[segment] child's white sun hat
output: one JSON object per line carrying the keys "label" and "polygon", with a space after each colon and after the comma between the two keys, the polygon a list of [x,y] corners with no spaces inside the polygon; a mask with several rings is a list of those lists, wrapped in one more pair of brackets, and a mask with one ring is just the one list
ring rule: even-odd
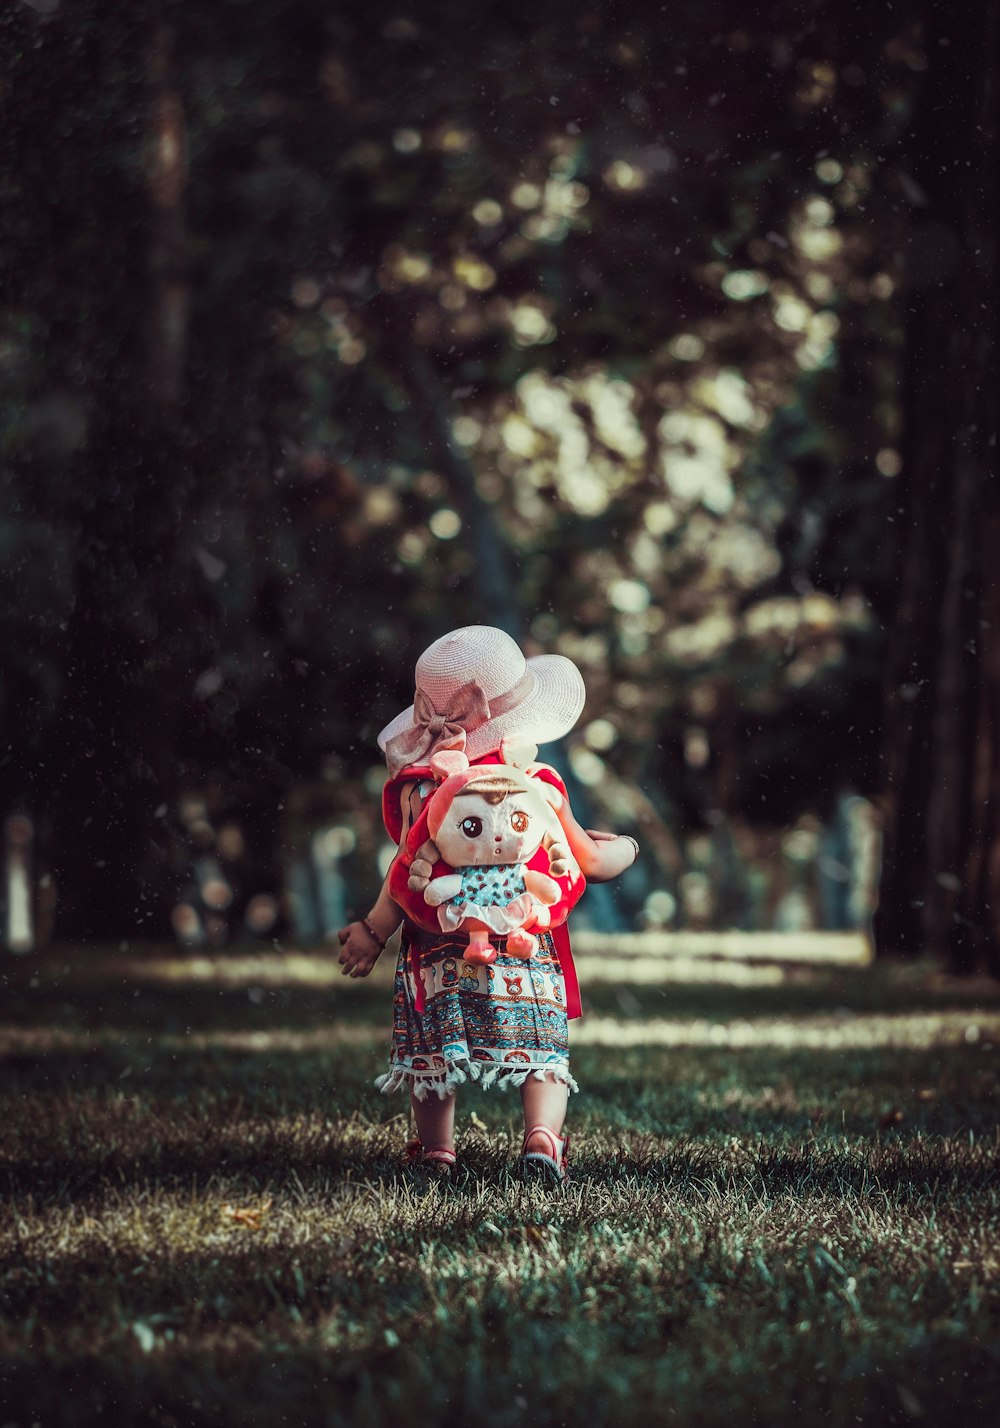
{"label": "child's white sun hat", "polygon": [[504,737],[517,733],[540,745],[566,735],[581,715],[585,699],[584,679],[572,661],[562,655],[542,655],[526,660],[515,640],[500,628],[476,625],[459,628],[439,638],[420,657],[416,665],[414,703],[390,722],[377,737],[392,777],[407,766],[428,764],[431,754],[444,749],[462,749],[471,762],[498,749]]}

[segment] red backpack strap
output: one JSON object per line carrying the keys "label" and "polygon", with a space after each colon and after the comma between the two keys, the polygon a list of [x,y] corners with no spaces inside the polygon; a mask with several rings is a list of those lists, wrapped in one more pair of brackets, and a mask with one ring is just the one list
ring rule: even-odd
{"label": "red backpack strap", "polygon": [[[427,905],[421,893],[411,890],[409,886],[410,867],[416,853],[428,837],[426,806],[409,830],[404,851],[396,856],[389,870],[388,885],[390,895],[411,922],[426,930],[441,932],[436,910]],[[440,860],[435,863],[433,875],[440,876],[452,870]]]}
{"label": "red backpack strap", "polygon": [[[570,909],[579,899],[585,888],[585,880],[581,874],[568,899],[551,910],[561,919],[554,923],[550,930],[565,985],[567,1018],[571,1020],[582,1017],[582,1001],[578,975],[572,953],[568,924],[566,918]],[[536,765],[532,774],[555,786],[564,796],[568,797],[565,783],[555,770],[547,765]]]}
{"label": "red backpack strap", "polygon": [[567,1016],[569,1020],[576,1019],[582,1015],[582,1003],[578,976],[571,950],[568,924],[564,922],[550,930],[565,982]]}

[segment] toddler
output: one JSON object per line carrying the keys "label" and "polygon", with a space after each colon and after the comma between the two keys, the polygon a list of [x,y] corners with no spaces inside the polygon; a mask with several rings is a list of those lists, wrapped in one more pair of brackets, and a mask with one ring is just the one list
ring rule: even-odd
{"label": "toddler", "polygon": [[[393,1035],[388,1072],[375,1082],[384,1092],[409,1091],[418,1137],[407,1149],[409,1160],[447,1175],[454,1164],[455,1087],[471,1078],[484,1087],[519,1087],[524,1116],[521,1168],[557,1183],[565,1177],[568,1137],[562,1137],[569,1092],[579,1089],[569,1071],[568,1020],[579,1013],[579,995],[564,927],[539,932],[533,957],[509,953],[504,935],[490,938],[499,955],[490,962],[464,960],[469,938],[455,931],[427,932],[406,918],[395,977]],[[572,661],[558,654],[525,659],[515,641],[499,628],[470,625],[440,637],[417,660],[415,701],[378,735],[389,771],[382,804],[386,825],[404,852],[407,835],[435,786],[429,765],[433,756],[452,749],[463,753],[471,766],[496,764],[504,740],[545,743],[567,734],[581,714],[585,695],[582,677]],[[613,877],[632,864],[639,850],[634,838],[582,829],[562,792],[549,786],[545,797],[558,818],[563,838],[585,878],[599,882]],[[388,876],[370,913],[339,931],[343,974],[366,976],[405,915],[390,893]]]}

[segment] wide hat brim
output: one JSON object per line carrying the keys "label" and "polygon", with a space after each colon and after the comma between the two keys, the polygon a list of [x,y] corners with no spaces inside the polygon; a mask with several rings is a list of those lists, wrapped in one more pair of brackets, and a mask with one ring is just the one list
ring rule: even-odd
{"label": "wide hat brim", "polygon": [[[565,656],[553,654],[531,657],[526,662],[526,670],[532,679],[532,686],[515,707],[490,719],[478,728],[467,732],[466,755],[472,761],[497,750],[506,735],[518,734],[540,745],[561,738],[573,728],[583,710],[585,699],[584,681],[577,667]],[[414,708],[412,704],[379,732],[377,743],[384,752],[388,742],[414,726]]]}

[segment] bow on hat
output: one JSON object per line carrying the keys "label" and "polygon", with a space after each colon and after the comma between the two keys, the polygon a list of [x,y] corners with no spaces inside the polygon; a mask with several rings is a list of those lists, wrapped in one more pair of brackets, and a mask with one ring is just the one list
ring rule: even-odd
{"label": "bow on hat", "polygon": [[427,693],[418,688],[414,698],[413,725],[388,741],[384,750],[391,777],[407,766],[427,762],[431,754],[443,750],[465,750],[467,733],[480,727],[488,721],[491,715],[490,703],[478,682],[471,680],[454,692],[445,711],[436,711]]}

